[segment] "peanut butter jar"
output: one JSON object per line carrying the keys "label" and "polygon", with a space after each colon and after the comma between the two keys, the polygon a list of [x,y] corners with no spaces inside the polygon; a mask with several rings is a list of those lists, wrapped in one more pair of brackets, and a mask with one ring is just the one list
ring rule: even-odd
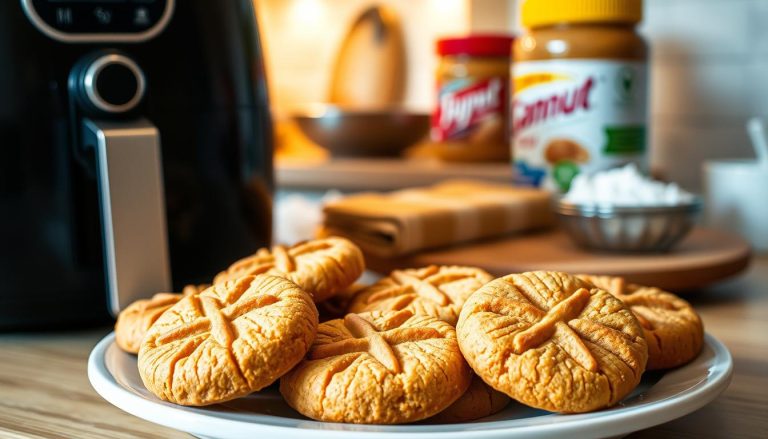
{"label": "peanut butter jar", "polygon": [[512,116],[511,142],[516,184],[541,187],[556,191],[567,191],[574,176],[581,172],[592,172],[632,162],[646,168],[646,131],[648,106],[648,47],[635,28],[642,18],[642,0],[526,0],[522,6],[522,22],[527,31],[513,43],[511,68],[512,84],[511,112]]}
{"label": "peanut butter jar", "polygon": [[509,68],[512,37],[507,35],[472,35],[465,37],[441,39],[437,41],[436,50],[440,58],[436,72],[437,98],[433,113],[430,135],[432,142],[427,148],[432,155],[448,161],[504,161],[509,159],[508,103],[510,76]]}

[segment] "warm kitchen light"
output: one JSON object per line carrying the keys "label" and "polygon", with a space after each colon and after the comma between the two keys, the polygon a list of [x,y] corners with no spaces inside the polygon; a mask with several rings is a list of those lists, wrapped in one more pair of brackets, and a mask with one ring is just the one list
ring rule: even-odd
{"label": "warm kitchen light", "polygon": [[429,0],[428,7],[430,14],[435,22],[443,21],[444,22],[455,23],[463,21],[467,16],[469,5],[467,0]]}
{"label": "warm kitchen light", "polygon": [[323,24],[326,17],[328,2],[324,2],[320,0],[298,0],[290,2],[289,19],[291,24],[302,28],[318,26],[318,25]]}
{"label": "warm kitchen light", "polygon": [[[372,2],[340,0],[254,0],[259,16],[266,56],[266,60],[273,110],[278,114],[285,114],[310,102],[321,102],[327,99],[333,63],[343,37],[356,17]],[[397,0],[381,0],[380,4],[392,7],[400,15],[405,39],[407,66],[406,81],[409,85],[406,90],[404,100],[412,108],[429,109],[434,99],[432,83],[435,64],[434,41],[441,36],[466,34],[471,29],[470,18],[474,7],[469,0],[424,0],[408,2]]]}

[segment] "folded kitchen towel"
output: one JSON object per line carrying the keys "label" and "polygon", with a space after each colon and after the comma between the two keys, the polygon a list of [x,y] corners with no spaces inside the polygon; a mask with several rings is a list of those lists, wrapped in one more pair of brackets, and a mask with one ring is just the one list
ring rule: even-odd
{"label": "folded kitchen towel", "polygon": [[552,222],[551,196],[547,191],[474,181],[450,180],[431,187],[402,190],[389,193],[365,193],[348,196],[325,205],[322,233],[345,236],[358,244],[366,251],[379,256],[388,257],[410,253],[420,250],[549,226]]}

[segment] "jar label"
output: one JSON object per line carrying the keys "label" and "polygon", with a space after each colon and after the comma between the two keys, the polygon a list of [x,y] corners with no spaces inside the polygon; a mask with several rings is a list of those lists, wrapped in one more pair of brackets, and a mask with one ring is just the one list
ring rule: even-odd
{"label": "jar label", "polygon": [[516,183],[559,191],[567,191],[574,176],[581,172],[592,172],[632,162],[645,167],[647,103],[647,67],[645,62],[564,59],[559,60],[532,61],[512,63],[513,92],[512,101],[512,149]]}
{"label": "jar label", "polygon": [[433,140],[440,141],[463,139],[471,136],[475,132],[485,127],[484,132],[490,127],[499,131],[498,136],[489,136],[486,132],[484,137],[504,137],[503,120],[505,112],[505,101],[508,94],[506,81],[502,78],[492,77],[481,80],[464,78],[446,82],[439,84],[437,106],[433,114],[431,135]]}

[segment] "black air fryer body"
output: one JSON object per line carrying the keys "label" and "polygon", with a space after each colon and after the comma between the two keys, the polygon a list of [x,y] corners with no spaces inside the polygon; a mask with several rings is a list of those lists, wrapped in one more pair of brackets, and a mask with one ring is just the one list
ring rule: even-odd
{"label": "black air fryer body", "polygon": [[[109,178],[118,178],[121,169],[132,175],[144,192],[155,174],[162,194],[122,192],[160,201],[149,220],[168,224],[159,236],[166,236],[173,290],[180,291],[185,284],[209,282],[213,275],[238,258],[269,242],[271,230],[271,135],[261,51],[252,0],[127,0],[95,1],[9,0],[0,3],[0,329],[88,325],[107,321],[110,284],[108,252],[111,236],[139,225],[128,241],[145,239],[143,226],[133,220],[143,215],[144,204],[105,214],[105,194],[109,189],[100,176],[110,169]],[[133,144],[122,135],[131,132],[159,134],[158,172],[144,175],[143,162],[132,162]],[[98,144],[103,126],[118,140],[122,153],[111,156],[109,166],[99,160]],[[140,291],[120,291],[136,297],[156,293],[139,279]],[[117,226],[120,214],[129,215],[128,226]],[[146,258],[155,258],[154,247],[148,246]],[[113,248],[116,259],[121,257],[120,243]],[[124,257],[142,261],[141,252]],[[114,193],[110,202],[119,203],[122,199]],[[120,275],[140,276],[128,269]]]}

